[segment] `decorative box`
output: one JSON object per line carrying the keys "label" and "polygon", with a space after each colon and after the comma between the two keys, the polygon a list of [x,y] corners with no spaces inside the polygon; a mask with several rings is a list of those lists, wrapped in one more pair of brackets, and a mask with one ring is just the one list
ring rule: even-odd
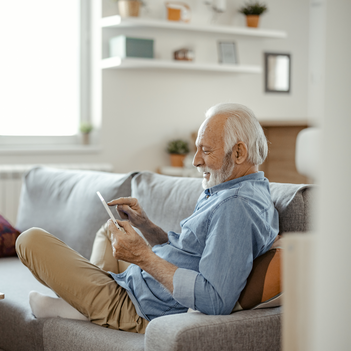
{"label": "decorative box", "polygon": [[122,35],[110,39],[110,57],[131,58],[131,57],[144,58],[154,58],[154,39],[135,38],[129,37]]}

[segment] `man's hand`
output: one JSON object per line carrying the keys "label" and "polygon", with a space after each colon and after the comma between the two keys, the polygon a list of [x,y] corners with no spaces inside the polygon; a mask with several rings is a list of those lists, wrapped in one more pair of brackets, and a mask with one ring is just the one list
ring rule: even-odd
{"label": "man's hand", "polygon": [[173,294],[173,276],[178,267],[170,263],[156,255],[142,238],[135,231],[128,221],[117,221],[120,226],[124,228],[125,232],[118,229],[111,219],[108,222],[109,229],[111,233],[111,239],[113,251],[113,255],[116,259],[120,259],[130,263],[133,263],[137,265],[143,270],[149,273],[158,281],[162,284]]}
{"label": "man's hand", "polygon": [[111,240],[113,252],[114,257],[119,260],[123,260],[130,263],[133,263],[139,266],[142,266],[144,261],[147,260],[149,255],[154,253],[143,239],[132,227],[129,222],[125,221],[121,221],[117,220],[118,224],[126,231],[124,232],[118,229],[111,219],[108,222],[109,229],[111,233]]}
{"label": "man's hand", "polygon": [[123,198],[119,198],[108,202],[109,207],[110,206],[116,205],[116,209],[122,219],[127,219],[130,223],[132,225],[140,230],[144,236],[151,246],[162,244],[168,241],[168,235],[162,229],[151,222],[142,208],[139,204],[137,198],[125,197]]}
{"label": "man's hand", "polygon": [[134,226],[139,229],[143,227],[148,227],[150,221],[144,211],[139,204],[137,198],[126,197],[122,197],[108,202],[108,206],[112,206],[116,205],[116,209],[122,219],[127,219]]}

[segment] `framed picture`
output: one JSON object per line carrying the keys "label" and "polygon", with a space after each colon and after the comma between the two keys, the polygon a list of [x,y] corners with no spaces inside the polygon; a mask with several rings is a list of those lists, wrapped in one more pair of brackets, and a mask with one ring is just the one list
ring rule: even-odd
{"label": "framed picture", "polygon": [[284,93],[290,93],[291,87],[291,55],[284,53],[265,53],[265,92]]}
{"label": "framed picture", "polygon": [[236,43],[234,42],[220,42],[218,43],[219,63],[230,64],[238,64],[238,61],[236,47]]}

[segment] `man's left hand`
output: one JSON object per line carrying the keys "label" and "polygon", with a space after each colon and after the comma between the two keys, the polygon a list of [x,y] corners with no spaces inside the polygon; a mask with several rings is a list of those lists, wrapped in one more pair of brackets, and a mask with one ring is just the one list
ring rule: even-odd
{"label": "man's left hand", "polygon": [[143,262],[147,259],[148,255],[153,254],[152,250],[147,244],[143,238],[132,228],[131,224],[127,221],[121,221],[117,220],[118,224],[126,231],[124,232],[118,229],[111,219],[109,221],[108,225],[111,233],[111,240],[113,252],[113,255],[116,259],[121,260],[141,266]]}

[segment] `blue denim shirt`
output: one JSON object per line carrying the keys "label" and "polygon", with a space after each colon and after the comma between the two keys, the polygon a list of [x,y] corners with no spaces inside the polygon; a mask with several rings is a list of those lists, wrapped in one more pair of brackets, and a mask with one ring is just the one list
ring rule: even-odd
{"label": "blue denim shirt", "polygon": [[209,315],[230,314],[242,291],[252,267],[254,259],[267,251],[271,246],[279,231],[278,214],[271,200],[268,180],[264,176],[263,172],[258,172],[217,185],[204,191],[200,196],[193,214],[181,222],[181,234],[170,231],[168,234],[169,242],[154,246],[152,251],[158,256],[179,267],[174,274],[173,282],[174,290],[172,294],[149,274],[136,265],[130,265],[126,271],[120,274],[111,273],[116,282],[121,286],[126,289],[136,308],[138,314],[148,320],[164,315],[187,312],[188,307]]}

